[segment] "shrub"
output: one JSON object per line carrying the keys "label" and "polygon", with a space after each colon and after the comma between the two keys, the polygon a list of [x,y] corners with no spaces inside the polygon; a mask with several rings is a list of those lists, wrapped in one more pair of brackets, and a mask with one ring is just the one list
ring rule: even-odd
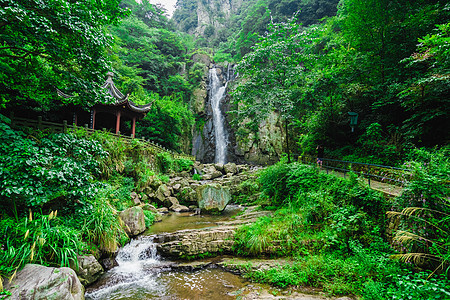
{"label": "shrub", "polygon": [[145,222],[146,227],[148,228],[153,224],[155,220],[155,216],[153,212],[146,210],[144,210]]}
{"label": "shrub", "polygon": [[202,178],[200,174],[195,173],[194,175],[193,173],[192,179],[195,180],[199,181],[203,179]]}
{"label": "shrub", "polygon": [[420,149],[420,158],[423,162],[414,162],[408,163],[413,169],[413,179],[405,188],[401,196],[397,198],[394,207],[395,211],[388,212],[389,216],[399,217],[402,221],[394,239],[397,242],[402,244],[403,253],[396,256],[398,258],[408,262],[413,262],[421,266],[440,272],[445,272],[450,276],[450,209],[448,196],[450,188],[448,182],[450,171],[450,160],[448,156],[448,148],[444,148],[438,151],[434,151],[432,155],[427,155]]}
{"label": "shrub", "polygon": [[157,154],[157,159],[159,167],[159,168],[163,173],[167,173],[173,170],[174,161],[170,154],[166,152],[161,152]]}
{"label": "shrub", "polygon": [[362,293],[364,300],[401,299],[427,300],[432,299],[450,299],[450,282],[447,278],[440,276],[429,278],[427,273],[421,272],[415,273],[407,272],[404,274],[392,274],[387,276],[387,282],[379,282],[369,281],[365,284]]}
{"label": "shrub", "polygon": [[178,172],[185,171],[189,171],[191,170],[194,163],[192,160],[186,159],[182,159],[175,159],[174,162],[174,171]]}
{"label": "shrub", "polygon": [[97,160],[108,155],[97,142],[80,138],[70,134],[53,134],[38,141],[26,138],[19,132],[14,131],[6,124],[0,122],[0,204],[7,208],[13,209],[40,206],[53,201],[62,203],[68,209],[76,203],[87,197],[93,197],[102,185],[93,181],[93,176],[99,174],[99,164]]}
{"label": "shrub", "polygon": [[283,204],[287,196],[288,196],[286,187],[287,173],[288,175],[289,168],[287,164],[281,162],[276,164],[265,169],[261,174],[259,178],[259,182],[261,185],[262,192],[266,195],[272,198],[271,201],[274,205],[279,205]]}

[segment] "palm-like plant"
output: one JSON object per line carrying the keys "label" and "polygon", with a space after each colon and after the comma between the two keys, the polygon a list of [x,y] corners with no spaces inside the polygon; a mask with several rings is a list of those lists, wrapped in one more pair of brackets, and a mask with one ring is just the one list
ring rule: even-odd
{"label": "palm-like plant", "polygon": [[401,222],[394,236],[393,241],[401,245],[401,254],[394,255],[394,257],[423,267],[431,268],[433,271],[430,276],[436,272],[445,272],[450,275],[450,207],[449,186],[450,165],[446,147],[423,158],[423,150],[417,150],[417,154],[422,156],[422,163],[412,163],[414,178],[405,189],[402,195],[397,200],[396,207],[397,211],[391,211],[387,213],[389,217],[400,218]]}

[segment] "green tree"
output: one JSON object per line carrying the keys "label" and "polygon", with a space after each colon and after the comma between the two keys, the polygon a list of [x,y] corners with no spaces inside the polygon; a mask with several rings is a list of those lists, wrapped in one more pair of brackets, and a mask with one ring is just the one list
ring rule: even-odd
{"label": "green tree", "polygon": [[[431,33],[419,39],[418,51],[413,54],[408,58],[403,61],[407,63],[407,67],[411,72],[412,76],[406,81],[405,88],[400,94],[402,105],[407,111],[413,111],[412,116],[403,122],[407,132],[429,145],[433,144],[433,140],[437,140],[439,144],[443,144],[449,138],[447,122],[449,118],[449,111],[445,108],[450,106],[450,23],[437,25],[435,30]],[[430,141],[429,136],[433,137]]]}
{"label": "green tree", "polygon": [[183,103],[182,98],[174,95],[161,97],[157,94],[152,94],[151,98],[154,102],[151,110],[143,120],[139,121],[139,124],[136,129],[137,135],[145,138],[164,146],[164,147],[178,151],[186,151],[187,153],[191,134],[190,132],[194,122],[194,118],[187,105]]}
{"label": "green tree", "polygon": [[188,99],[190,88],[187,82],[184,78],[177,74],[180,69],[185,58],[186,49],[183,44],[180,36],[176,33],[163,28],[149,27],[146,23],[132,14],[119,25],[110,28],[116,39],[115,55],[116,59],[115,68],[122,77],[123,90],[129,93],[139,93],[142,97],[141,89],[154,92],[163,95],[170,95],[175,92],[179,92],[183,93],[184,98]]}
{"label": "green tree", "polygon": [[19,1],[15,0],[0,0],[0,105],[4,106],[7,102],[17,105],[29,102],[36,107],[36,101],[42,107],[52,106],[54,101],[65,101],[57,96],[55,88],[63,89],[67,92],[78,92],[81,97],[77,97],[79,104],[87,104],[92,103],[101,97],[100,83],[104,81],[105,74],[109,67],[106,51],[112,41],[106,30],[107,25],[116,24],[124,14],[124,10],[119,7],[119,0],[91,1],[76,2],[65,0],[38,1],[32,0]]}
{"label": "green tree", "polygon": [[299,96],[303,79],[303,66],[304,56],[303,49],[306,44],[295,20],[291,19],[288,23],[270,24],[268,34],[263,36],[254,48],[253,52],[247,53],[238,66],[238,72],[242,78],[233,95],[238,108],[237,112],[238,120],[250,119],[254,123],[258,123],[270,113],[274,111],[280,114],[284,121],[286,145],[286,150],[289,155],[289,144],[288,125],[299,109]]}

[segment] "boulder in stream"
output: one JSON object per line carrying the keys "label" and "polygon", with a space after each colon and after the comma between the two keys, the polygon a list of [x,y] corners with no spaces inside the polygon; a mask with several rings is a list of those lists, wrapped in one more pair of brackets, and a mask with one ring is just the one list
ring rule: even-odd
{"label": "boulder in stream", "polygon": [[224,165],[224,170],[225,174],[231,173],[232,174],[237,174],[237,169],[238,171],[236,164],[234,163],[228,163]]}
{"label": "boulder in stream", "polygon": [[198,206],[202,212],[214,213],[223,211],[231,199],[231,196],[228,188],[225,188],[221,185],[216,183],[214,184],[210,184],[202,185],[197,188],[197,192]]}
{"label": "boulder in stream", "polygon": [[178,203],[179,204],[175,204],[170,207],[170,210],[176,212],[188,212],[189,210],[189,208],[185,206]]}
{"label": "boulder in stream", "polygon": [[93,255],[87,256],[78,256],[78,266],[71,265],[71,267],[76,273],[81,283],[85,286],[87,286],[96,281],[104,272],[103,268]]}
{"label": "boulder in stream", "polygon": [[17,273],[15,279],[10,283],[7,281],[4,288],[11,292],[10,300],[35,299],[48,299],[71,300],[80,300],[84,299],[84,288],[77,276],[74,270],[66,267],[59,268],[47,267],[35,264],[27,264],[22,270]]}
{"label": "boulder in stream", "polygon": [[125,229],[126,233],[130,236],[135,236],[145,231],[146,230],[145,221],[145,217],[142,208],[138,206],[137,206],[126,209],[119,214],[119,215],[122,220],[125,224]]}

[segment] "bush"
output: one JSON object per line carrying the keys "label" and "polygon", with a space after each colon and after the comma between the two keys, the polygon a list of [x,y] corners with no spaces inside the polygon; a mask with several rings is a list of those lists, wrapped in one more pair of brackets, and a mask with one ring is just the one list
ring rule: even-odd
{"label": "bush", "polygon": [[191,170],[194,163],[192,160],[184,159],[180,158],[182,159],[175,159],[174,162],[174,171],[178,172],[185,171],[189,171]]}
{"label": "bush", "polygon": [[387,276],[387,282],[380,282],[368,281],[364,286],[362,293],[363,299],[367,300],[398,299],[412,299],[416,300],[443,299],[450,299],[450,282],[447,278],[440,276],[429,278],[428,274],[421,272],[416,273],[406,272],[406,274],[394,274]]}
{"label": "bush", "polygon": [[146,228],[148,228],[153,224],[155,220],[155,216],[153,212],[146,210],[143,211],[145,218],[145,222]]}
{"label": "bush", "polygon": [[98,159],[104,158],[107,154],[99,143],[80,138],[70,134],[53,134],[38,141],[26,138],[19,132],[13,131],[6,123],[0,123],[0,205],[12,210],[38,206],[54,201],[62,203],[62,206],[68,209],[76,203],[94,195],[102,185],[93,180],[95,175],[99,175],[99,164]]}
{"label": "bush", "polygon": [[431,269],[438,272],[444,272],[450,277],[450,209],[448,196],[450,191],[448,180],[450,173],[450,160],[448,155],[449,147],[427,154],[422,150],[417,150],[418,158],[422,161],[407,163],[413,170],[413,179],[405,188],[401,196],[397,198],[393,207],[395,211],[389,212],[389,216],[401,218],[400,229],[396,232],[394,240],[401,244],[403,253],[396,257],[405,261],[416,263],[421,267]]}
{"label": "bush", "polygon": [[259,178],[259,182],[263,193],[271,198],[271,202],[275,205],[282,205],[288,195],[286,187],[287,173],[288,175],[289,168],[287,164],[281,162],[265,169],[261,174]]}
{"label": "bush", "polygon": [[166,152],[161,152],[157,154],[157,161],[160,169],[162,173],[169,173],[172,169],[173,171],[174,161],[170,154]]}

